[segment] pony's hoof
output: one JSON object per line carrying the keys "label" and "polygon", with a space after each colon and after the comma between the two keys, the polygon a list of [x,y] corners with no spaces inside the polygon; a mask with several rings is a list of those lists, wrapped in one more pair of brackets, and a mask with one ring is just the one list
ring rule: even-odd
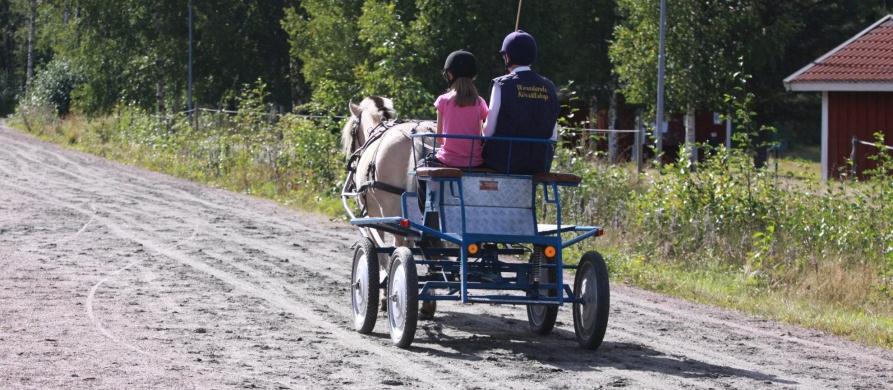
{"label": "pony's hoof", "polygon": [[436,301],[423,301],[420,307],[419,312],[419,319],[429,320],[433,319],[436,311],[436,305],[437,307]]}

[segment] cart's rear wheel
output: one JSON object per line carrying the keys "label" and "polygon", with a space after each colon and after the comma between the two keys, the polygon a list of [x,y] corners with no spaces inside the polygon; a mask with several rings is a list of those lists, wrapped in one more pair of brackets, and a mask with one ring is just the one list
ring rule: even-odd
{"label": "cart's rear wheel", "polygon": [[531,330],[534,334],[541,335],[547,335],[552,331],[556,322],[558,307],[557,305],[527,305],[528,322]]}
{"label": "cart's rear wheel", "polygon": [[355,329],[361,333],[368,334],[373,330],[377,316],[379,300],[379,266],[378,257],[375,251],[375,246],[369,238],[363,238],[355,244],[351,278],[351,303]]}
{"label": "cart's rear wheel", "polygon": [[[547,335],[552,331],[556,322],[558,310],[558,305],[527,305],[527,313],[530,330],[537,335]],[[557,279],[555,268],[548,267],[539,269],[539,283],[545,284],[550,283],[555,283]],[[554,264],[554,258],[548,260],[543,253],[544,247],[540,246],[536,246],[531,256],[530,263],[535,265],[538,261],[541,264]],[[557,296],[557,291],[553,289],[540,289],[538,294],[552,297]],[[534,270],[531,272],[538,272]]]}
{"label": "cart's rear wheel", "polygon": [[394,344],[402,349],[408,347],[414,339],[418,316],[418,293],[417,270],[410,249],[405,247],[398,247],[391,258],[388,275],[387,304],[388,308],[387,313],[390,336]]}
{"label": "cart's rear wheel", "polygon": [[587,252],[583,256],[577,269],[574,285],[574,294],[581,302],[573,303],[573,316],[576,339],[582,348],[595,350],[601,345],[606,331],[609,313],[609,304],[610,298],[607,267],[601,255],[596,252]]}

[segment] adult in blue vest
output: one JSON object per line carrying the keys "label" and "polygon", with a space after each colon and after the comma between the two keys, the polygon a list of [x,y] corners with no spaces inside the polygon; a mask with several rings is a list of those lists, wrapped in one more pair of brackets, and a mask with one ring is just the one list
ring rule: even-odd
{"label": "adult in blue vest", "polygon": [[[548,79],[539,75],[530,68],[536,59],[537,47],[534,38],[526,32],[520,30],[506,35],[500,53],[510,74],[493,79],[488,114],[483,136],[536,138],[557,140],[557,120],[560,108],[554,84]],[[530,174],[549,171],[554,151],[550,144],[500,141],[491,140],[486,142],[483,152],[485,166],[503,173]]]}

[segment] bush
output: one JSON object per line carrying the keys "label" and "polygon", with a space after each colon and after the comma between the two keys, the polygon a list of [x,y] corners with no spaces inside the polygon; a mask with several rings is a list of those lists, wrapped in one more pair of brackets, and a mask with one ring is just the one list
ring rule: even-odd
{"label": "bush", "polygon": [[37,72],[32,84],[27,92],[26,103],[53,107],[58,115],[65,115],[70,111],[71,93],[78,83],[80,79],[77,73],[67,61],[60,59],[55,59],[47,63],[45,67]]}

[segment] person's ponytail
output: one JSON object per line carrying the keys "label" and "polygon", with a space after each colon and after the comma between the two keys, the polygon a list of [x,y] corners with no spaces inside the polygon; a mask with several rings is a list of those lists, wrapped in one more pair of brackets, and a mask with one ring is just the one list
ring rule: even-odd
{"label": "person's ponytail", "polygon": [[460,107],[471,106],[476,105],[478,100],[479,95],[472,79],[467,77],[460,77],[454,80],[451,87],[456,91],[455,100],[456,105]]}

